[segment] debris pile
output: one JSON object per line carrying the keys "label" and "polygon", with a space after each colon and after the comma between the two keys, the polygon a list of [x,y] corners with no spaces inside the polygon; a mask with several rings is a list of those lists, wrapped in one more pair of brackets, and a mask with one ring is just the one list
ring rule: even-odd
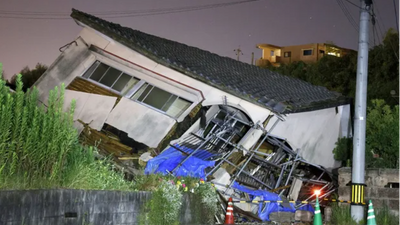
{"label": "debris pile", "polygon": [[[235,203],[236,212],[250,221],[256,221],[255,218],[259,218],[264,221],[269,221],[269,214],[276,212],[293,212],[297,210],[314,211],[310,204],[315,201],[314,189],[318,189],[322,191],[320,198],[325,198],[337,189],[329,172],[321,166],[309,163],[300,156],[300,150],[293,150],[290,145],[280,138],[273,136],[271,132],[280,120],[276,120],[269,130],[265,129],[272,116],[267,119],[263,124],[251,124],[240,111],[225,105],[219,107],[218,111],[207,120],[204,116],[200,120],[200,125],[173,143],[161,154],[150,160],[146,168],[146,173],[168,173],[178,176],[188,176],[201,177],[214,184],[221,197],[221,208],[224,209],[227,198],[232,198]],[[249,129],[256,129],[262,132],[256,144],[248,148],[242,146],[240,140],[242,140]]]}

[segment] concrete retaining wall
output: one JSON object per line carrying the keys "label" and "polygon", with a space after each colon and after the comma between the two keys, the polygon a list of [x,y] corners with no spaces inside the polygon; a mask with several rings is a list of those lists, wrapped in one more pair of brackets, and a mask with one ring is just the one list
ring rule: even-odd
{"label": "concrete retaining wall", "polygon": [[[34,225],[38,224],[45,225],[63,224],[74,225],[100,224],[104,225],[109,224],[137,224],[139,215],[144,206],[145,202],[151,199],[151,192],[145,192],[100,191],[82,190],[56,189],[58,190],[39,190],[17,191],[0,191],[0,224],[15,225]],[[199,206],[200,202],[195,200],[193,195],[184,195],[180,216],[181,224],[200,224],[205,216],[198,216],[199,212],[203,212]]]}
{"label": "concrete retaining wall", "polygon": [[[375,208],[381,208],[386,205],[391,209],[393,213],[399,214],[399,190],[398,186],[399,180],[399,170],[393,169],[367,169],[365,175],[365,179],[367,187],[365,187],[365,200],[372,200]],[[345,186],[351,182],[351,168],[345,167],[347,168],[339,168],[339,199],[349,201],[351,194],[351,186]],[[396,184],[397,182],[397,188],[391,188],[389,183]]]}

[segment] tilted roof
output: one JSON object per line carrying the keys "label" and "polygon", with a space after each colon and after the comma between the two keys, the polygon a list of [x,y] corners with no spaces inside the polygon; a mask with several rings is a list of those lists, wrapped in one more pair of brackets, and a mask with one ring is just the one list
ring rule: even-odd
{"label": "tilted roof", "polygon": [[333,107],[349,103],[347,98],[335,92],[329,91],[325,87],[315,86],[301,80],[283,75],[269,70],[238,61],[228,57],[223,57],[205,50],[189,46],[185,44],[152,35],[113,23],[75,9],[72,9],[71,17],[80,22],[100,32],[122,44],[159,63],[212,86],[238,97],[266,108],[279,113],[291,113],[309,111]]}

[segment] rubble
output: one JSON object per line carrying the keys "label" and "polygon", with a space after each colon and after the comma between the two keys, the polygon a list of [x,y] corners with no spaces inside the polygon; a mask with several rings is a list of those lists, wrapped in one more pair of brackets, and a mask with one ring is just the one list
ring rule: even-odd
{"label": "rubble", "polygon": [[[220,108],[213,118],[203,125],[182,137],[169,146],[182,153],[183,159],[169,173],[173,174],[192,157],[207,161],[215,161],[215,166],[206,168],[205,172],[207,181],[214,183],[223,200],[232,197],[236,202],[247,201],[246,203],[238,203],[234,206],[242,217],[255,219],[248,215],[260,216],[272,204],[278,204],[273,211],[267,213],[267,221],[269,213],[273,218],[280,213],[287,214],[286,218],[294,220],[294,211],[303,207],[315,201],[313,189],[320,189],[323,193],[320,198],[326,197],[336,190],[336,186],[327,170],[320,166],[309,163],[300,156],[300,150],[293,150],[285,141],[273,136],[271,132],[280,120],[276,121],[269,130],[265,129],[271,117],[262,124],[253,124],[246,121],[238,115],[238,110],[227,110],[227,106]],[[257,143],[247,149],[237,143],[242,138],[243,130],[256,129],[262,132]],[[252,191],[264,192],[266,196],[275,195],[284,203],[270,202],[262,202],[271,199],[261,199],[264,197],[251,195]],[[256,200],[261,201],[256,204],[247,203]],[[282,206],[285,212],[279,212]]]}
{"label": "rubble", "polygon": [[[320,166],[309,163],[300,156],[300,149],[294,150],[286,141],[271,135],[273,128],[284,119],[279,115],[280,120],[276,120],[268,130],[266,128],[272,117],[271,115],[263,124],[253,124],[237,111],[227,106],[220,106],[218,110],[213,109],[213,115],[207,120],[204,113],[200,119],[199,126],[191,129],[179,138],[172,142],[159,156],[163,155],[162,161],[168,158],[168,154],[174,154],[174,161],[168,161],[164,163],[170,169],[161,172],[177,175],[199,176],[214,184],[221,197],[221,204],[225,204],[227,198],[232,197],[235,202],[235,212],[246,221],[258,221],[275,220],[278,216],[280,221],[294,220],[296,210],[308,214],[312,213],[312,208],[306,206],[315,200],[313,189],[321,189],[323,193],[320,198],[326,197],[336,190],[336,186],[327,170]],[[83,126],[81,137],[83,143],[97,146],[102,155],[112,155],[116,168],[124,170],[130,180],[136,175],[142,173],[138,170],[138,166],[145,166],[149,161],[158,160],[157,151],[128,137],[126,133],[115,128],[105,123],[100,130],[91,128],[88,123],[78,120]],[[248,138],[244,136],[250,128],[259,131],[258,139],[253,146],[242,147],[240,140]],[[161,167],[158,161],[144,171],[149,173],[157,166]],[[196,161],[196,165],[187,165]],[[211,162],[201,166],[202,162]],[[135,164],[132,159],[137,160]],[[97,142],[100,138],[101,142]]]}

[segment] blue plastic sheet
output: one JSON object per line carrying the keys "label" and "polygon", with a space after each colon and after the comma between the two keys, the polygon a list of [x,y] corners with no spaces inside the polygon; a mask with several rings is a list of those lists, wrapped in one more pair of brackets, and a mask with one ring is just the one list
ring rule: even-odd
{"label": "blue plastic sheet", "polygon": [[[258,215],[261,220],[266,221],[270,221],[269,216],[271,213],[276,212],[292,212],[294,213],[296,211],[293,204],[291,202],[290,207],[285,207],[281,204],[276,202],[272,202],[268,203],[259,203]],[[238,190],[249,194],[251,200],[252,200],[257,197],[259,197],[262,199],[259,201],[280,201],[281,199],[278,194],[277,194],[263,190],[253,190],[242,186],[235,182],[234,183],[232,187]]]}
{"label": "blue plastic sheet", "polygon": [[[172,146],[161,153],[161,154],[153,158],[148,161],[145,170],[145,174],[151,174],[160,173],[165,175],[172,171],[176,166],[184,160],[187,156],[183,154]],[[208,167],[213,167],[216,163],[213,161],[207,161],[202,159],[213,157],[212,154],[204,150],[199,150],[187,160],[175,171],[174,176],[187,176],[205,179],[205,174],[204,170]],[[174,146],[180,149],[189,154],[195,150],[177,145]]]}

